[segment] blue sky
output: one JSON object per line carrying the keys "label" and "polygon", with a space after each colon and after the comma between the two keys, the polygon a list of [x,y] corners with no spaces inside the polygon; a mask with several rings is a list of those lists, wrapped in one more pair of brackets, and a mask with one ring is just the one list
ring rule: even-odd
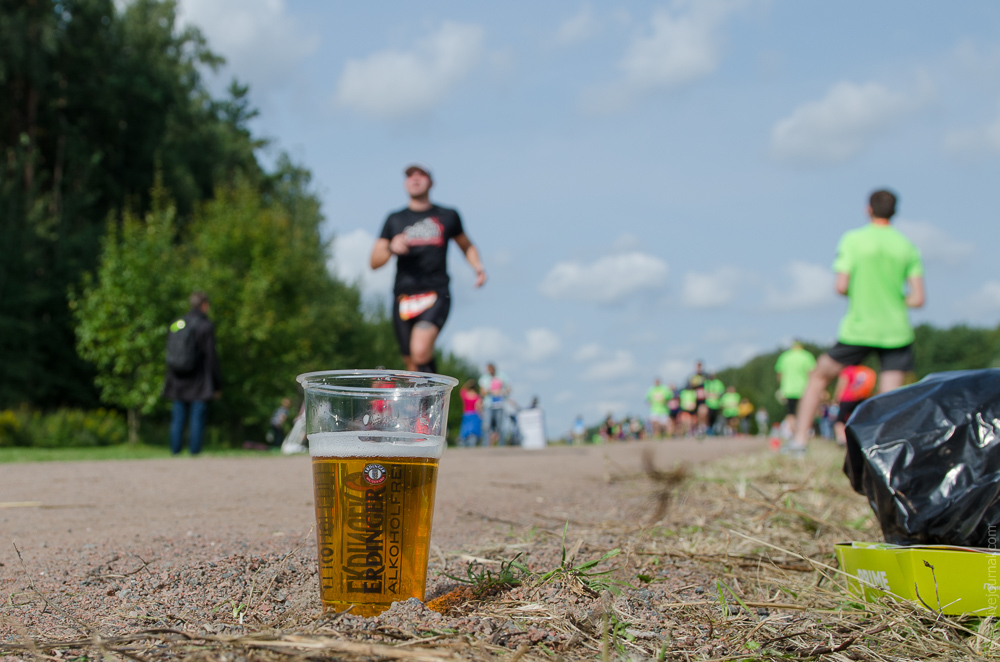
{"label": "blue sky", "polygon": [[1000,165],[1000,2],[955,3],[770,0],[586,3],[571,1],[480,3],[446,1],[353,3],[318,0],[180,0],[182,20],[198,25],[228,64],[214,83],[219,89],[233,76],[250,83],[252,101],[263,111],[254,128],[311,170],[333,244],[329,267],[344,279],[357,280],[370,300],[388,299],[393,269],[367,270],[368,254],[387,214],[405,205],[401,169],[411,161],[425,162],[435,171],[434,201],[458,209],[491,279],[480,291],[456,246],[449,257],[454,305],[439,344],[480,365],[493,359],[512,381],[514,399],[524,404],[537,394],[546,410],[550,437],[565,433],[578,413],[591,423],[607,414],[643,413],[644,394],[654,377],[682,381],[699,357],[716,370],[784,345],[794,336],[831,343],[846,302],[834,294],[830,267],[839,235],[864,223],[867,194],[886,186],[900,193],[897,224],[924,252],[929,304],[912,316],[916,323],[995,325],[1000,317],[1000,278],[995,263]]}

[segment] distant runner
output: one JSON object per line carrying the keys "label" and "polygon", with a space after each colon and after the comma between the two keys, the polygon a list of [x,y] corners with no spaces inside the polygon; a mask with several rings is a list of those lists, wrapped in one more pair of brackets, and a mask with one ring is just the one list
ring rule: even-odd
{"label": "distant runner", "polygon": [[705,383],[705,404],[708,412],[707,427],[709,434],[718,434],[722,426],[718,426],[722,395],[727,391],[725,386],[715,373],[710,373]]}
{"label": "distant runner", "polygon": [[866,366],[846,366],[840,373],[834,395],[834,400],[839,406],[837,418],[833,425],[835,438],[838,443],[842,445],[846,443],[845,424],[859,404],[873,394],[876,386],[877,376],[874,370]]}
{"label": "distant runner", "polygon": [[695,428],[698,405],[697,400],[697,393],[694,388],[686,387],[680,391],[679,398],[680,409],[681,409],[679,417],[682,434],[686,436],[691,435]]}
{"label": "distant runner", "polygon": [[670,383],[668,387],[671,391],[672,395],[667,404],[668,409],[669,421],[668,434],[672,436],[676,435],[679,428],[679,417],[681,412],[680,399],[680,391],[675,383]]}
{"label": "distant runner", "polygon": [[668,403],[673,396],[672,390],[662,384],[660,378],[655,378],[653,386],[648,389],[646,399],[651,411],[649,415],[652,429],[653,438],[662,438],[668,431],[670,427],[670,423]]}
{"label": "distant runner", "polygon": [[428,196],[434,182],[426,166],[415,164],[405,168],[405,187],[410,199],[408,207],[389,215],[373,248],[370,261],[373,270],[385,265],[393,255],[397,256],[394,290],[393,320],[395,333],[407,370],[434,373],[438,372],[433,351],[437,336],[447,320],[450,309],[450,292],[446,261],[449,240],[455,241],[476,273],[475,287],[483,286],[487,278],[477,250],[465,234],[461,219],[456,211],[431,203]]}
{"label": "distant runner", "polygon": [[728,386],[720,399],[721,411],[726,423],[725,434],[734,434],[739,431],[741,395],[736,391],[735,386]]}
{"label": "distant runner", "polygon": [[697,360],[695,366],[695,371],[689,378],[687,384],[687,388],[693,390],[696,396],[696,404],[694,412],[694,419],[691,424],[697,434],[704,434],[708,425],[708,409],[706,405],[706,394],[705,385],[707,378],[704,372],[703,361]]}
{"label": "distant runner", "polygon": [[816,367],[816,359],[809,351],[804,349],[800,341],[796,340],[790,349],[785,351],[779,356],[775,365],[779,386],[779,393],[786,401],[787,412],[784,421],[790,431],[794,429],[795,419],[799,401],[805,391],[810,372]]}

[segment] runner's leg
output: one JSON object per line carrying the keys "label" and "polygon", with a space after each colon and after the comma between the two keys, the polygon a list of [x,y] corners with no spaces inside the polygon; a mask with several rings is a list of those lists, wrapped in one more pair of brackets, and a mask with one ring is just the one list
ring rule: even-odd
{"label": "runner's leg", "polygon": [[796,446],[804,447],[808,440],[809,430],[812,426],[815,413],[822,398],[823,393],[831,381],[836,378],[845,366],[824,353],[819,359],[816,367],[810,374],[806,390],[798,403],[793,440]]}
{"label": "runner's leg", "polygon": [[879,378],[879,392],[884,393],[899,388],[903,385],[905,374],[902,370],[883,370]]}
{"label": "runner's leg", "polygon": [[416,371],[432,373],[436,373],[436,362],[434,356],[434,346],[440,330],[437,326],[430,322],[421,320],[414,325],[410,339],[410,360],[414,364]]}

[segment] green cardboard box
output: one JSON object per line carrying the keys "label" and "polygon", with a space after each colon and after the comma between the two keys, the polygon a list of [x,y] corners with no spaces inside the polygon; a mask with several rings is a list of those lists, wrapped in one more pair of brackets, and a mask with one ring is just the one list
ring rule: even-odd
{"label": "green cardboard box", "polygon": [[1000,550],[943,546],[900,546],[881,543],[851,542],[836,544],[835,551],[841,570],[849,575],[848,588],[855,595],[867,600],[890,594],[896,597],[919,602],[928,608],[946,614],[1000,615]]}

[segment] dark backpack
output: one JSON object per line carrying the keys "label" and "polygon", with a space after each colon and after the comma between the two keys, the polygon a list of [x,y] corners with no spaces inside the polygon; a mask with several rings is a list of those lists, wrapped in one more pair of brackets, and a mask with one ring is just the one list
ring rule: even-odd
{"label": "dark backpack", "polygon": [[176,375],[189,375],[197,369],[201,357],[197,342],[195,324],[194,319],[181,318],[172,323],[169,328],[166,346],[166,364],[168,369]]}

